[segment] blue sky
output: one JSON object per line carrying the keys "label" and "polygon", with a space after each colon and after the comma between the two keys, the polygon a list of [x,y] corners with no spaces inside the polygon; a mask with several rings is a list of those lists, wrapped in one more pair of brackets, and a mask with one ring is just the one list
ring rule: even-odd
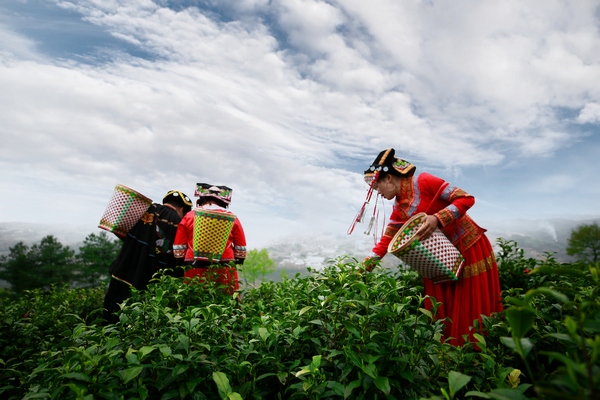
{"label": "blue sky", "polygon": [[[116,184],[128,185],[158,202],[169,189],[179,189],[192,196],[196,181],[223,184],[234,188],[232,207],[244,224],[250,248],[260,248],[274,241],[327,234],[344,235],[366,195],[361,173],[382,149],[394,147],[398,155],[476,196],[476,204],[469,213],[483,226],[496,232],[529,220],[532,226],[556,217],[588,221],[599,216],[600,174],[600,4],[596,1],[414,1],[214,0],[210,1],[92,0],[4,0],[0,5],[0,151],[0,182],[5,194],[0,211],[0,222],[33,222],[77,225],[93,233]],[[372,241],[358,228],[354,234],[358,241]]]}

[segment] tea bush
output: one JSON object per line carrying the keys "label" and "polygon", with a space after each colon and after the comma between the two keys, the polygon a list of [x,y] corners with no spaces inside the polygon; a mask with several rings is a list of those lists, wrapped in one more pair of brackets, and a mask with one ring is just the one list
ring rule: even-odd
{"label": "tea bush", "polygon": [[26,291],[22,297],[16,297],[11,301],[5,299],[0,306],[0,380],[0,393],[6,394],[19,392],[21,378],[37,365],[38,358],[43,351],[49,351],[69,344],[67,339],[75,326],[83,322],[90,323],[101,316],[98,307],[102,304],[104,293],[104,288],[88,289],[69,289],[65,286],[53,286],[51,290],[47,292],[41,289]]}
{"label": "tea bush", "polygon": [[340,398],[363,399],[453,399],[473,397],[501,399],[592,399],[598,397],[600,330],[598,266],[562,265],[549,256],[544,260],[525,259],[514,243],[507,242],[498,258],[502,276],[518,277],[518,287],[505,289],[506,312],[482,318],[476,344],[454,347],[440,341],[443,321],[433,319],[434,311],[425,309],[422,283],[415,272],[378,269],[363,275],[360,262],[340,257],[321,270],[276,283],[270,282],[229,296],[221,289],[197,281],[189,284],[166,275],[157,276],[145,292],[136,292],[123,304],[117,325],[105,325],[99,318],[103,292],[54,288],[51,294],[31,293],[29,299],[3,305],[0,344],[5,347],[0,356],[1,397],[17,399],[124,399],[319,399]]}

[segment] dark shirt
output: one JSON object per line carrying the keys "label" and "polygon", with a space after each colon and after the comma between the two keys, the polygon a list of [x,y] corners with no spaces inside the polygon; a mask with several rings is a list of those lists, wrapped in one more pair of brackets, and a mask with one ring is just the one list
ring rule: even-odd
{"label": "dark shirt", "polygon": [[138,290],[145,289],[152,276],[160,269],[169,268],[174,269],[177,263],[173,255],[172,247],[178,225],[181,219],[178,213],[171,207],[159,204],[152,204],[135,226],[128,233],[119,254],[110,267],[109,271],[112,276],[129,283]]}

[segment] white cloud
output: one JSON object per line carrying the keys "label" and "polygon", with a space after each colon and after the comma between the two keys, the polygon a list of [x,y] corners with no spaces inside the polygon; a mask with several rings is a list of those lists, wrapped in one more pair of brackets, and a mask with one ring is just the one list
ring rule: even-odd
{"label": "white cloud", "polygon": [[[150,1],[62,1],[55,2],[155,57],[145,60],[115,51],[108,62],[80,63],[41,57],[33,40],[6,28],[0,29],[0,134],[5,145],[0,150],[2,168],[16,170],[2,177],[4,184],[23,194],[31,184],[44,188],[50,198],[63,203],[68,188],[79,188],[91,214],[99,214],[115,183],[124,183],[158,200],[167,189],[179,188],[191,196],[194,182],[209,181],[234,187],[234,206],[262,236],[277,237],[280,231],[345,230],[362,202],[364,191],[359,172],[382,148],[395,147],[399,156],[459,176],[461,166],[496,166],[506,159],[548,157],[584,137],[569,130],[568,121],[557,110],[581,110],[576,122],[593,124],[600,122],[599,40],[594,17],[594,2],[502,2],[404,3],[392,2],[280,0],[268,7],[263,0],[228,4],[244,14],[244,19],[223,22],[193,7],[176,11]],[[563,191],[574,188],[566,175],[552,179]],[[52,181],[60,180],[61,192],[50,194]],[[543,194],[550,183],[543,181],[534,190]],[[251,17],[253,13],[268,13],[271,18]]]}
{"label": "white cloud", "polygon": [[549,194],[554,194],[564,192],[572,189],[579,183],[579,179],[575,176],[564,173],[557,173],[551,174],[542,178],[531,186],[531,191],[540,193]]}
{"label": "white cloud", "polygon": [[43,58],[36,51],[37,43],[12,31],[6,26],[0,22],[0,63],[9,63],[14,59],[25,59],[29,60],[34,59],[39,60]]}
{"label": "white cloud", "polygon": [[576,120],[580,123],[584,124],[585,123],[600,123],[600,103],[587,103],[580,112]]}

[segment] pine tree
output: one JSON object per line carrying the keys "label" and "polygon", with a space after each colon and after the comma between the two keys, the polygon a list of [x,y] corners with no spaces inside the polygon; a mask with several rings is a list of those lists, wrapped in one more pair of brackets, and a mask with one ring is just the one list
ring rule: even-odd
{"label": "pine tree", "polygon": [[122,245],[121,241],[110,238],[106,232],[103,231],[98,234],[92,233],[85,238],[84,243],[80,248],[77,257],[79,264],[76,278],[79,284],[84,287],[95,287],[99,286],[104,278],[108,278],[110,265],[117,256],[120,250]]}
{"label": "pine tree", "polygon": [[53,235],[48,235],[41,240],[39,244],[35,244],[30,247],[21,242],[10,248],[10,254],[0,257],[0,278],[10,283],[13,291],[17,293],[38,288],[47,288],[56,284],[70,284],[73,279],[75,262],[74,253],[68,246],[63,246]]}

